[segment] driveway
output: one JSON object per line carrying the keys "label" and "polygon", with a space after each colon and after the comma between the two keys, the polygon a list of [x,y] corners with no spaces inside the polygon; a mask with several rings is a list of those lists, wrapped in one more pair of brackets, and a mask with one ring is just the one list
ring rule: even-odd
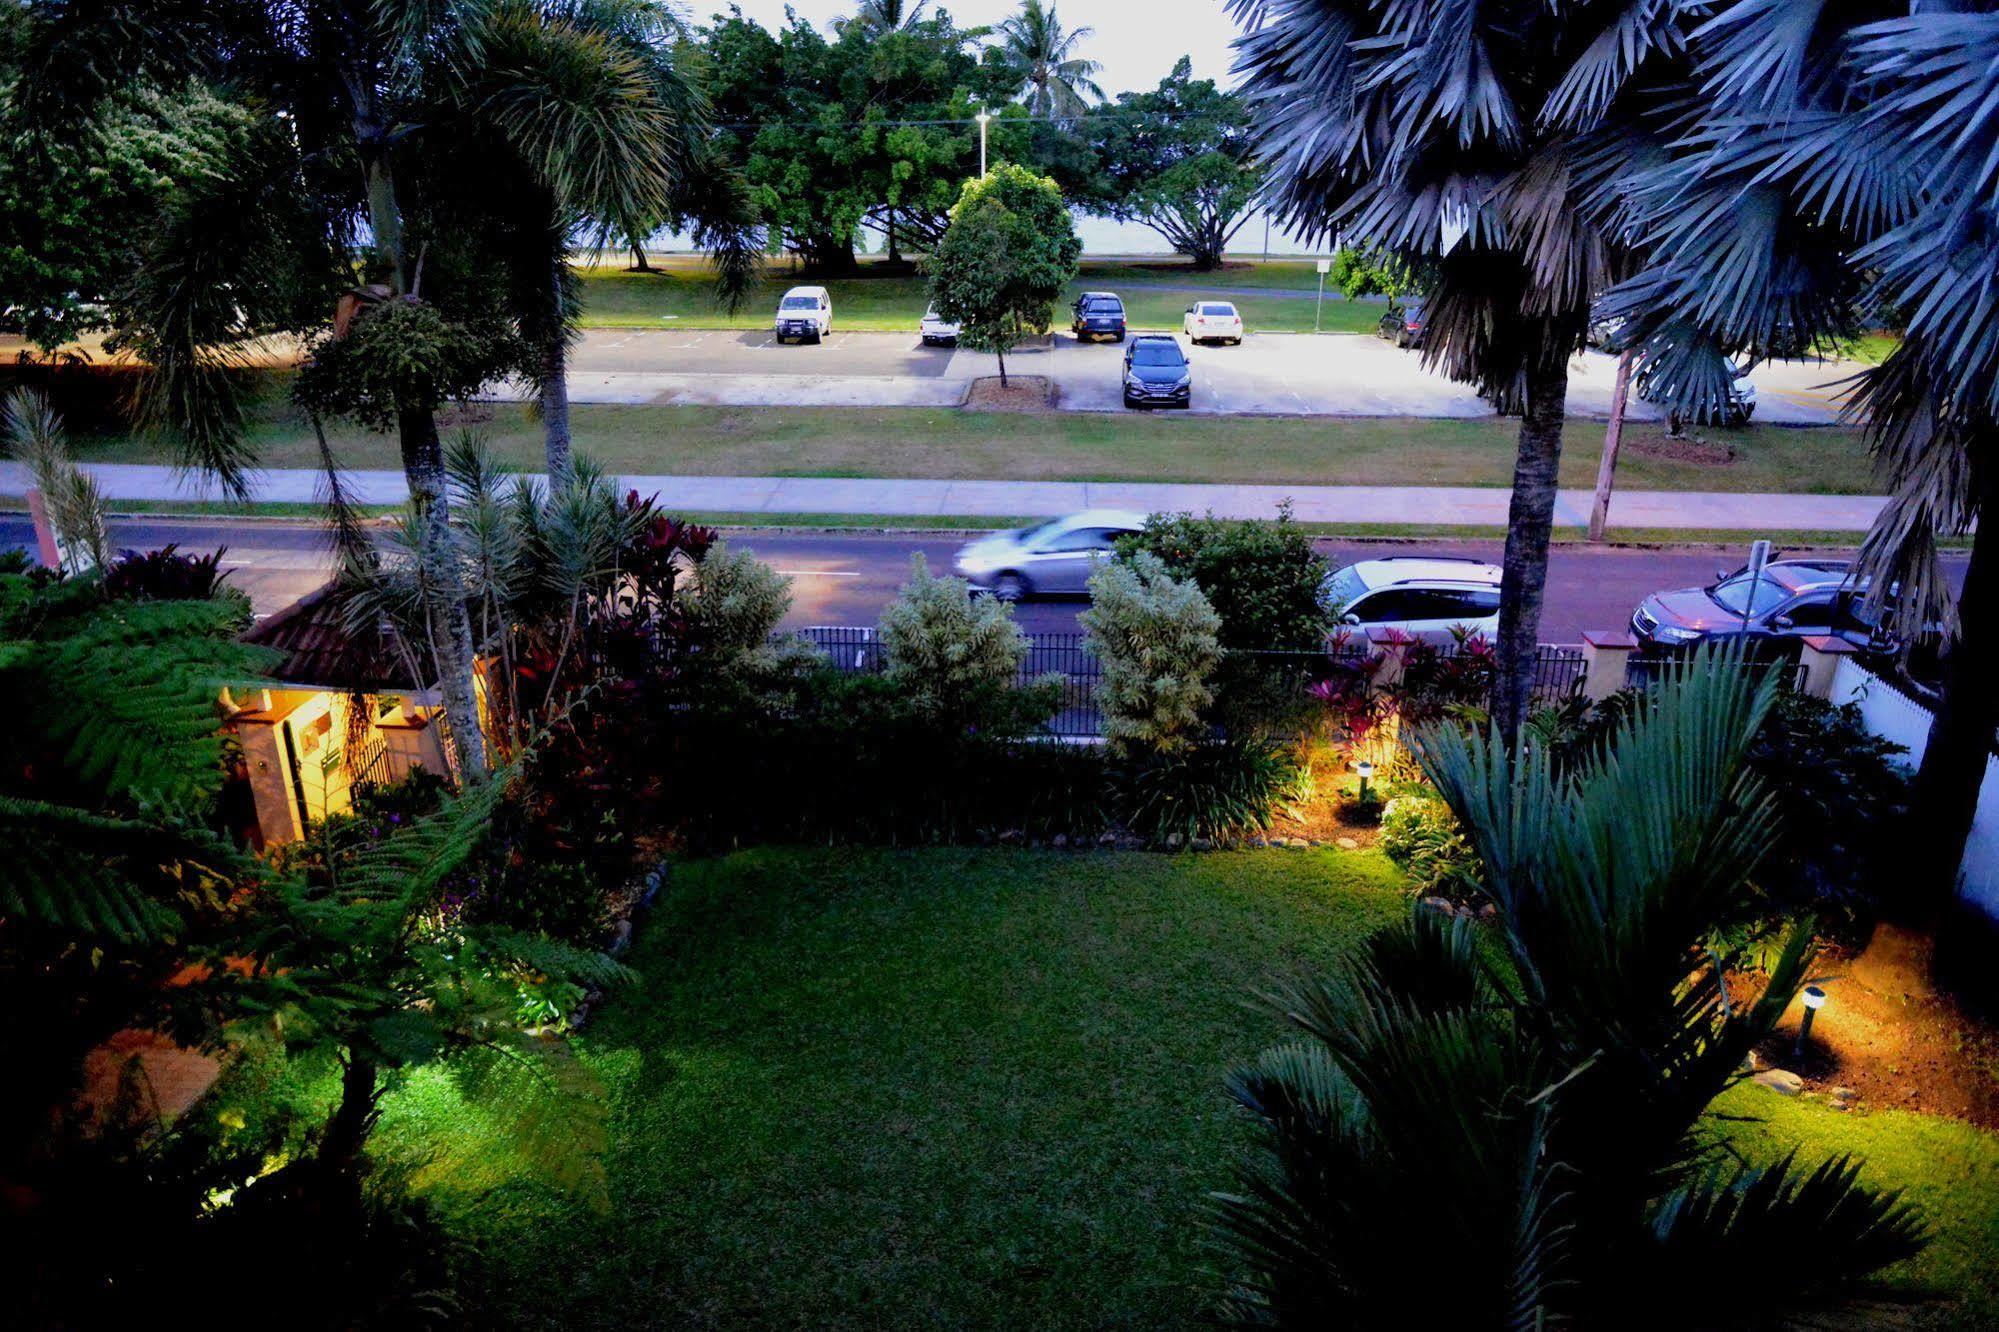
{"label": "driveway", "polygon": [[[986,353],[927,347],[913,334],[836,332],[822,344],[778,344],[768,331],[595,330],[587,333],[572,358],[571,398],[582,403],[828,406],[956,406],[963,402],[972,380],[997,373],[995,359]],[[1193,412],[1212,414],[1481,418],[1491,411],[1471,389],[1423,368],[1420,355],[1364,335],[1251,335],[1241,347],[1190,347],[1195,373]],[[1063,410],[1121,412],[1121,346],[1080,342],[1060,331],[1050,341],[1010,354],[1009,369],[1053,380]],[[1824,425],[1838,420],[1838,383],[1860,368],[1833,362],[1766,364],[1753,377],[1759,392],[1758,420],[1779,425]],[[1586,351],[1571,362],[1570,411],[1578,416],[1607,416],[1615,378],[1614,358]],[[1658,420],[1659,409],[1634,400],[1629,409],[1632,419]]]}

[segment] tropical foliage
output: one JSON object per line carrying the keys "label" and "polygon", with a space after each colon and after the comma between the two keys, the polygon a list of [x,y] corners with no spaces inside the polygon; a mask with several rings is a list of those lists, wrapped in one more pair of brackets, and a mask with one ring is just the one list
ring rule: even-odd
{"label": "tropical foliage", "polygon": [[1011,164],[999,164],[984,178],[967,181],[929,266],[932,301],[940,316],[960,325],[959,344],[997,355],[1002,385],[1007,381],[1005,355],[1027,337],[1048,332],[1056,301],[1078,270],[1082,244],[1059,189],[1052,180]]}
{"label": "tropical foliage", "polygon": [[1101,678],[1096,691],[1103,735],[1113,752],[1140,758],[1183,751],[1203,737],[1203,712],[1214,699],[1208,681],[1222,658],[1221,619],[1198,586],[1189,580],[1175,578],[1156,555],[1143,551],[1102,565],[1090,578],[1091,605],[1080,617],[1089,646],[1101,661]]}
{"label": "tropical foliage", "polygon": [[1219,266],[1228,246],[1246,220],[1263,177],[1252,159],[1249,105],[1239,94],[1220,91],[1212,80],[1192,78],[1191,61],[1183,57],[1153,91],[1120,93],[1112,109],[1088,122],[1089,139],[1101,169],[1101,207],[1112,218],[1143,223],[1202,271]]}
{"label": "tropical foliage", "polygon": [[[1420,909],[1331,972],[1293,985],[1274,998],[1296,1036],[1232,1078],[1234,1096],[1262,1123],[1267,1151],[1238,1191],[1222,1198],[1220,1224],[1241,1262],[1228,1320],[1242,1326],[1402,1326],[1411,1289],[1423,1289],[1426,1316],[1471,1326],[1738,1324],[1851,1302],[1872,1273],[1921,1249],[1924,1227],[1899,1198],[1860,1185],[1852,1159],[1751,1168],[1729,1160],[1701,1133],[1700,1117],[1790,1005],[1812,960],[1809,921],[1793,928],[1753,1002],[1731,991],[1731,959],[1709,951],[1709,936],[1743,896],[1778,817],[1765,787],[1746,762],[1777,685],[1706,657],[1677,670],[1650,704],[1565,775],[1543,749],[1516,749],[1497,731],[1425,730],[1418,744],[1424,769],[1464,828],[1497,911],[1503,962],[1480,948],[1471,922]],[[1435,1244],[1452,1255],[1451,1281],[1435,1281]]]}

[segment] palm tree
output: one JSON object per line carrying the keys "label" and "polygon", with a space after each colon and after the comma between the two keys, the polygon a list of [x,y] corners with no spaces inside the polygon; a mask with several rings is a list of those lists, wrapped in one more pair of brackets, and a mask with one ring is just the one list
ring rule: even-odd
{"label": "palm tree", "polygon": [[[1778,684],[1734,659],[1705,657],[1686,663],[1596,751],[1562,772],[1544,749],[1520,749],[1499,733],[1427,729],[1416,741],[1422,766],[1458,817],[1484,868],[1503,952],[1481,947],[1473,922],[1420,909],[1328,975],[1298,983],[1276,998],[1296,1037],[1233,1077],[1233,1094],[1261,1122],[1267,1153],[1239,1191],[1220,1199],[1220,1222],[1243,1272],[1227,1312],[1239,1327],[1406,1327],[1413,1294],[1429,1323],[1466,1327],[1754,1325],[1853,1302],[1865,1278],[1922,1247],[1923,1227],[1898,1197],[1862,1187],[1850,1158],[1803,1166],[1791,1155],[1759,1169],[1725,1158],[1701,1126],[1707,1108],[1791,1004],[1810,959],[1811,922],[1795,925],[1759,999],[1735,1000],[1710,939],[1742,902],[1774,821],[1768,794],[1744,762]],[[1437,1281],[1437,1254],[1449,1254],[1449,1280]]]}
{"label": "palm tree", "polygon": [[1424,360],[1521,416],[1505,555],[1494,713],[1504,735],[1516,735],[1526,710],[1538,640],[1564,422],[1569,360],[1581,347],[1593,298],[1633,262],[1620,207],[1628,172],[1654,156],[1675,85],[1686,76],[1686,35],[1699,20],[1691,7],[1636,0],[1595,0],[1555,7],[1518,0],[1231,0],[1242,27],[1237,67],[1256,112],[1259,155],[1268,163],[1268,204],[1298,232],[1372,246],[1433,269],[1437,281],[1429,307]]}
{"label": "palm tree", "polygon": [[1074,117],[1088,111],[1090,100],[1103,101],[1105,94],[1094,78],[1102,69],[1101,63],[1077,55],[1081,44],[1095,34],[1088,26],[1065,32],[1052,2],[1045,8],[1040,0],[1025,0],[1020,13],[997,24],[1002,60],[1019,78],[1018,90],[1033,117],[1047,119]]}
{"label": "palm tree", "polygon": [[[439,8],[422,0],[256,0],[177,11],[179,7],[115,1],[103,6],[32,5],[28,40],[30,65],[66,69],[72,109],[114,86],[128,68],[224,81],[268,114],[253,142],[215,178],[189,183],[177,211],[152,239],[125,310],[132,342],[149,368],[141,415],[178,435],[186,462],[237,486],[252,459],[243,446],[244,411],[230,373],[250,335],[319,332],[309,384],[323,406],[396,431],[413,500],[437,550],[449,540],[449,495],[435,409],[493,379],[519,372],[546,384],[549,344],[550,267],[542,265],[537,299],[509,306],[475,256],[508,217],[467,209],[459,189],[482,141],[512,145],[533,186],[554,202],[538,221],[618,195],[637,202],[665,193],[645,152],[671,128],[671,114],[628,49],[581,26],[565,8],[511,0],[468,0]],[[462,772],[476,780],[486,767],[473,681],[472,633],[462,594],[444,585],[435,648],[447,716]],[[358,221],[365,225],[364,287],[349,292],[328,336],[335,295],[355,282],[348,246]],[[59,98],[41,111],[51,125]]]}
{"label": "palm tree", "polygon": [[832,29],[836,36],[843,36],[851,29],[870,36],[906,30],[923,21],[930,0],[863,0],[854,15],[833,20]]}
{"label": "palm tree", "polygon": [[[1652,339],[1666,362],[1696,333],[1759,356],[1838,339],[1857,295],[1906,313],[1906,336],[1891,357],[1862,376],[1849,407],[1864,420],[1891,499],[1862,551],[1870,593],[1914,638],[1943,625],[1949,641],[1943,693],[1917,779],[1914,806],[1922,826],[1910,843],[1930,860],[1932,890],[1946,896],[1955,885],[1999,716],[1991,680],[1999,652],[1999,540],[1990,531],[1999,500],[1999,290],[1981,277],[1999,265],[1993,205],[1999,108],[1986,94],[1999,76],[1999,15],[1937,11],[1868,23],[1882,14],[1777,3],[1724,8],[1699,38],[1698,114],[1666,160],[1641,179],[1636,221],[1653,233],[1654,263],[1606,301]],[[1938,532],[1975,532],[1969,569],[1954,608],[1936,560]]]}

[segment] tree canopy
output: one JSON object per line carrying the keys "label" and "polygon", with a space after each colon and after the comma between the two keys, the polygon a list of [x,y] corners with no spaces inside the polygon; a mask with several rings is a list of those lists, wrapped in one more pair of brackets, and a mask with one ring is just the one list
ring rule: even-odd
{"label": "tree canopy", "polygon": [[1103,210],[1117,220],[1138,222],[1152,229],[1203,270],[1219,265],[1227,246],[1246,219],[1262,178],[1252,159],[1251,111],[1240,95],[1219,90],[1212,80],[1192,78],[1190,60],[1184,56],[1153,91],[1120,93],[1113,111],[1090,120],[1090,140],[1102,170]]}
{"label": "tree canopy", "polygon": [[1006,383],[1005,354],[1026,337],[1048,332],[1056,300],[1078,271],[1082,245],[1061,192],[1052,180],[1012,164],[1000,164],[985,178],[967,182],[931,264],[932,299],[941,317],[960,324],[960,344],[998,355],[1002,384]]}

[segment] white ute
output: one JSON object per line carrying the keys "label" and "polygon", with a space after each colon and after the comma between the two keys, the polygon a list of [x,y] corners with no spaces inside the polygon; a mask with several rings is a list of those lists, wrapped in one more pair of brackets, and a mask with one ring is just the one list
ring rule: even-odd
{"label": "white ute", "polygon": [[833,315],[830,294],[823,286],[800,286],[788,290],[781,299],[774,321],[774,333],[779,343],[794,339],[803,340],[807,338],[816,343],[822,340],[831,332]]}
{"label": "white ute", "polygon": [[921,342],[926,346],[941,345],[956,346],[961,325],[942,319],[933,304],[927,307],[920,323]]}

